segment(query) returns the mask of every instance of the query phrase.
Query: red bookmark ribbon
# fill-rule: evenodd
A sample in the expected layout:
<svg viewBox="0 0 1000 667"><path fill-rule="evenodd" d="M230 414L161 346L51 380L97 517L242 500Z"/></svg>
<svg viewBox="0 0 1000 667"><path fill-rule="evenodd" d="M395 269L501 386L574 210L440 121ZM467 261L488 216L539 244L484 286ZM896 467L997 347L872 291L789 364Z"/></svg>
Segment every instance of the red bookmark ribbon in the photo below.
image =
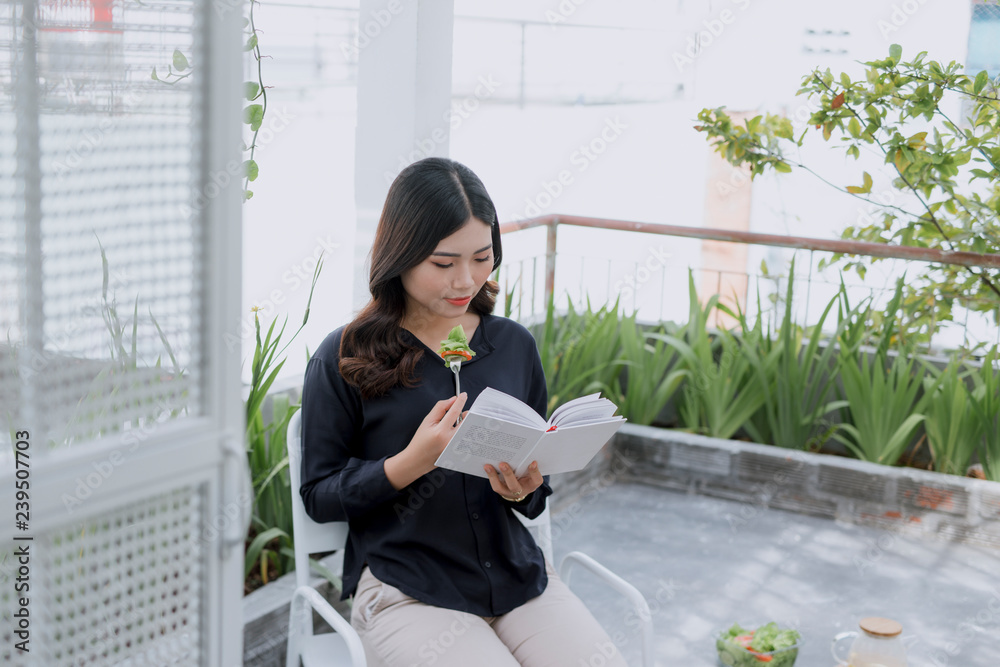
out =
<svg viewBox="0 0 1000 667"><path fill-rule="evenodd" d="M548 432L555 431L557 427L555 424L545 431Z"/></svg>

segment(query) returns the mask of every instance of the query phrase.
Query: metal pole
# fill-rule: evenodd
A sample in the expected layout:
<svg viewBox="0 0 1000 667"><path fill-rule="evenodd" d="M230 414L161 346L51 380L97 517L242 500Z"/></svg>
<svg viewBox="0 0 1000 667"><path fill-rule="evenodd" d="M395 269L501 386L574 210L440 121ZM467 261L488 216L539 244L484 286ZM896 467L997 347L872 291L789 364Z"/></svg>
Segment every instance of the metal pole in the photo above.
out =
<svg viewBox="0 0 1000 667"><path fill-rule="evenodd" d="M546 250L546 270L545 285L546 305L553 299L557 240L557 226L559 222L557 218L553 218L547 225Z"/></svg>
<svg viewBox="0 0 1000 667"><path fill-rule="evenodd" d="M43 443L48 440L44 425L37 421L36 408L39 404L36 395L40 375L45 371L42 251L41 223L42 219L38 81L37 68L37 12L35 0L22 0L20 20L14 22L15 42L19 26L21 39L15 48L16 63L15 68L14 102L16 118L16 167L15 186L20 192L15 194L17 209L15 216L18 236L21 240L21 252L17 252L21 319L24 324L23 336L24 352L18 359L18 373L20 377L20 418L27 429L33 429L34 441ZM43 455L47 448L40 448L39 452Z"/></svg>

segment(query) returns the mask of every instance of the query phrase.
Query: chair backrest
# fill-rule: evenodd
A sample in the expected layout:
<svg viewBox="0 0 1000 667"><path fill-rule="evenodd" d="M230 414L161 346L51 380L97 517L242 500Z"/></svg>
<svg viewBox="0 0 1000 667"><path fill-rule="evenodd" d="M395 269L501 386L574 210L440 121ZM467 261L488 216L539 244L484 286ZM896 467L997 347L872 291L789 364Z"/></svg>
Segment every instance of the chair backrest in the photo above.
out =
<svg viewBox="0 0 1000 667"><path fill-rule="evenodd" d="M548 503L540 515L534 519L528 519L518 512L514 512L515 516L527 527L532 534L537 545L541 548L546 559L555 567L555 563L553 559L550 514Z"/></svg>
<svg viewBox="0 0 1000 667"><path fill-rule="evenodd" d="M300 495L302 450L301 439L301 409L291 417L288 425L286 441L289 463L296 573L297 586L307 585L309 580L309 555L313 553L335 551L343 549L348 535L348 522L339 522L317 523L306 512Z"/></svg>

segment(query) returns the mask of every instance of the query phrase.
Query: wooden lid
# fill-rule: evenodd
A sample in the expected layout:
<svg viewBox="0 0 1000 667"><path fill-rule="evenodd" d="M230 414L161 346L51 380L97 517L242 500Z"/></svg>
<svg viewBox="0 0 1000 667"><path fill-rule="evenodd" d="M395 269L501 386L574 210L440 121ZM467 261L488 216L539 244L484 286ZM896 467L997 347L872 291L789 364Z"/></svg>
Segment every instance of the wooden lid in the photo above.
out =
<svg viewBox="0 0 1000 667"><path fill-rule="evenodd" d="M869 617L861 620L859 624L861 629L865 632L871 635L883 637L893 637L899 635L902 631L902 627L900 623L890 619L879 617Z"/></svg>

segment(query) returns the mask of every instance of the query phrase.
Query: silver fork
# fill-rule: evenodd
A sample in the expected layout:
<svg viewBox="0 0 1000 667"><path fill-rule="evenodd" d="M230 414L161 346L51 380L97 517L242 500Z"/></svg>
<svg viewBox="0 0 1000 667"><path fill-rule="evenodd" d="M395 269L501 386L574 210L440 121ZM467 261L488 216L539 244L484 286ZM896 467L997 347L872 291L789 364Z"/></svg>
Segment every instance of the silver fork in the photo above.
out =
<svg viewBox="0 0 1000 667"><path fill-rule="evenodd" d="M461 363L460 359L450 360L449 363L450 367L454 374L455 378L455 386L456 396L460 395L460 385L459 376Z"/></svg>

